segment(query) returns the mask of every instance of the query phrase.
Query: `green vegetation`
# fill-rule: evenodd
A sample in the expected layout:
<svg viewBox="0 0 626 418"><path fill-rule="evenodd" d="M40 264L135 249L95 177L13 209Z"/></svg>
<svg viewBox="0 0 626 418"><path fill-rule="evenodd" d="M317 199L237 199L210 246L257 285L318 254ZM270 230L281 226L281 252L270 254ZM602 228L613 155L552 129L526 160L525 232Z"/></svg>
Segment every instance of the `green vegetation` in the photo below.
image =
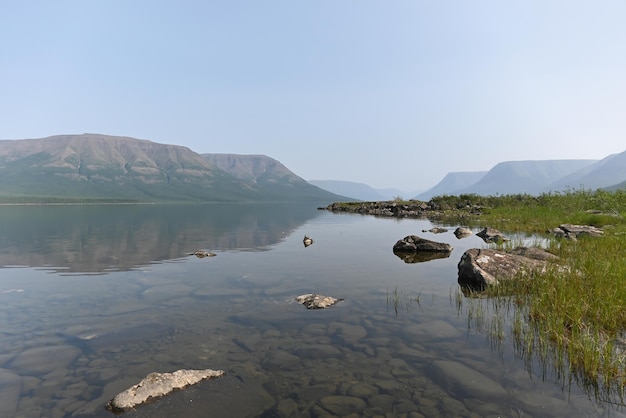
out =
<svg viewBox="0 0 626 418"><path fill-rule="evenodd" d="M563 223L591 225L604 228L604 236L599 238L583 237L576 240L548 238L548 250L560 257L544 274L503 282L500 286L488 289L474 298L462 298L460 292L453 298L458 310L462 311L464 303L468 319L468 326L486 334L497 344L502 343L508 328L517 354L529 364L538 359L545 372L551 370L565 382L578 381L598 399L622 403L626 386L626 208L626 191L586 191L582 190L536 196L518 195L491 197L467 196L446 196L437 198L442 206L463 203L482 207L482 214L468 217L466 221L492 227L509 232L542 233Z"/></svg>

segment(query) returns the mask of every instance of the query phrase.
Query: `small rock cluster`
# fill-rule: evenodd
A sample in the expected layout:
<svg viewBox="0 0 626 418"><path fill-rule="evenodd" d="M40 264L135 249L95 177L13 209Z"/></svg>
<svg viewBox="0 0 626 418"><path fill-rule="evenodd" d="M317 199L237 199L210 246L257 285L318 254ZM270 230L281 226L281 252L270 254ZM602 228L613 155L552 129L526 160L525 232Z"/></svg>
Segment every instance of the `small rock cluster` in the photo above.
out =
<svg viewBox="0 0 626 418"><path fill-rule="evenodd" d="M598 237L603 235L603 230L599 228L593 226L585 225L561 224L558 228L554 228L546 232L553 234L557 238L562 238L574 240L581 236L589 236Z"/></svg>
<svg viewBox="0 0 626 418"><path fill-rule="evenodd" d="M296 297L296 301L302 304L308 309L323 309L333 305L339 302L344 300L328 296L321 295L315 294L305 294Z"/></svg>

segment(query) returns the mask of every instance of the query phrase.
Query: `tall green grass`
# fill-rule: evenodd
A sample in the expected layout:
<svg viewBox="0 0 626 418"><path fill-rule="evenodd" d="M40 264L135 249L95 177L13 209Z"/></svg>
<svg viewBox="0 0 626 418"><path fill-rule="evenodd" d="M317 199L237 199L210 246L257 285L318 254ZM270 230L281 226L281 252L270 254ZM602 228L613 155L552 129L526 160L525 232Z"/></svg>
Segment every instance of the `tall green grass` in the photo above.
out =
<svg viewBox="0 0 626 418"><path fill-rule="evenodd" d="M626 192L586 191L582 190L536 196L523 195L482 198L474 197L484 208L481 215L470 220L509 232L542 233L563 223L593 225L604 229L604 237L584 237L574 240L548 238L548 250L559 257L544 274L520 277L510 281L502 281L500 286L488 289L481 299L465 298L468 326L487 333L493 341L502 340L504 329L508 329L517 354L531 364L535 358L542 364L544 373L551 370L566 381L578 381L598 399L623 402L626 385L626 258ZM502 323L503 314L509 323L507 328ZM460 311L462 303L457 297L456 304Z"/></svg>

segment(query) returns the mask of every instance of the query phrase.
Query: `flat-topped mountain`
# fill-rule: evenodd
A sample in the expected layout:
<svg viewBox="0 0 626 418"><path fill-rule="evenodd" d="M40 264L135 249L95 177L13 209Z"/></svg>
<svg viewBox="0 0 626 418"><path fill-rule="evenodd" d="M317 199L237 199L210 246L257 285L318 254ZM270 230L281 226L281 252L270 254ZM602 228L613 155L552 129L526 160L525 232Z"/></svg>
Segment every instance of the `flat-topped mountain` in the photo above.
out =
<svg viewBox="0 0 626 418"><path fill-rule="evenodd" d="M216 154L201 154L205 160L227 173L244 182L268 198L274 197L278 199L286 194L293 198L301 198L305 200L310 200L309 196L318 196L322 190L326 196L332 196L336 199L351 200L345 196L329 192L311 184L295 174L277 160L264 155Z"/></svg>
<svg viewBox="0 0 626 418"><path fill-rule="evenodd" d="M77 135L62 135L36 139L10 140L0 140L0 199L7 201L96 201L107 200L137 202L192 201L198 202L225 201L250 201L337 200L341 197L313 186L283 167L291 175L276 176L271 188L246 178L240 178L227 172L187 147L157 143L141 139L93 134Z"/></svg>
<svg viewBox="0 0 626 418"><path fill-rule="evenodd" d="M541 193L563 191L570 189L589 189L606 188L617 189L626 182L626 151L622 153L611 155L601 160L546 160L512 161L502 162L497 164L487 172L468 172L450 173L434 187L415 197L421 200L427 200L436 195L455 195L472 193L482 195L511 194L524 193L537 195ZM466 183L463 187L459 186Z"/></svg>

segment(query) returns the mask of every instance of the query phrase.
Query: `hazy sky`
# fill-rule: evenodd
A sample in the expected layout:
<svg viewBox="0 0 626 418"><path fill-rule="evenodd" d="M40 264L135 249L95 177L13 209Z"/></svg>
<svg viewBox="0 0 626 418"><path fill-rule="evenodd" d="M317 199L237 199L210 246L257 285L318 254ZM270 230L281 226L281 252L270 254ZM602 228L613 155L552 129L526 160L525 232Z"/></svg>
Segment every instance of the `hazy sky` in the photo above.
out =
<svg viewBox="0 0 626 418"><path fill-rule="evenodd" d="M304 179L331 179L366 183L376 188L393 187L409 192L430 188L448 172L487 170L500 161L581 158L599 159L626 149L626 1L550 1L319 0L179 1L139 0L2 0L0 7L0 139L20 139L89 132L133 137L186 146L199 153L265 154L278 160Z"/></svg>

